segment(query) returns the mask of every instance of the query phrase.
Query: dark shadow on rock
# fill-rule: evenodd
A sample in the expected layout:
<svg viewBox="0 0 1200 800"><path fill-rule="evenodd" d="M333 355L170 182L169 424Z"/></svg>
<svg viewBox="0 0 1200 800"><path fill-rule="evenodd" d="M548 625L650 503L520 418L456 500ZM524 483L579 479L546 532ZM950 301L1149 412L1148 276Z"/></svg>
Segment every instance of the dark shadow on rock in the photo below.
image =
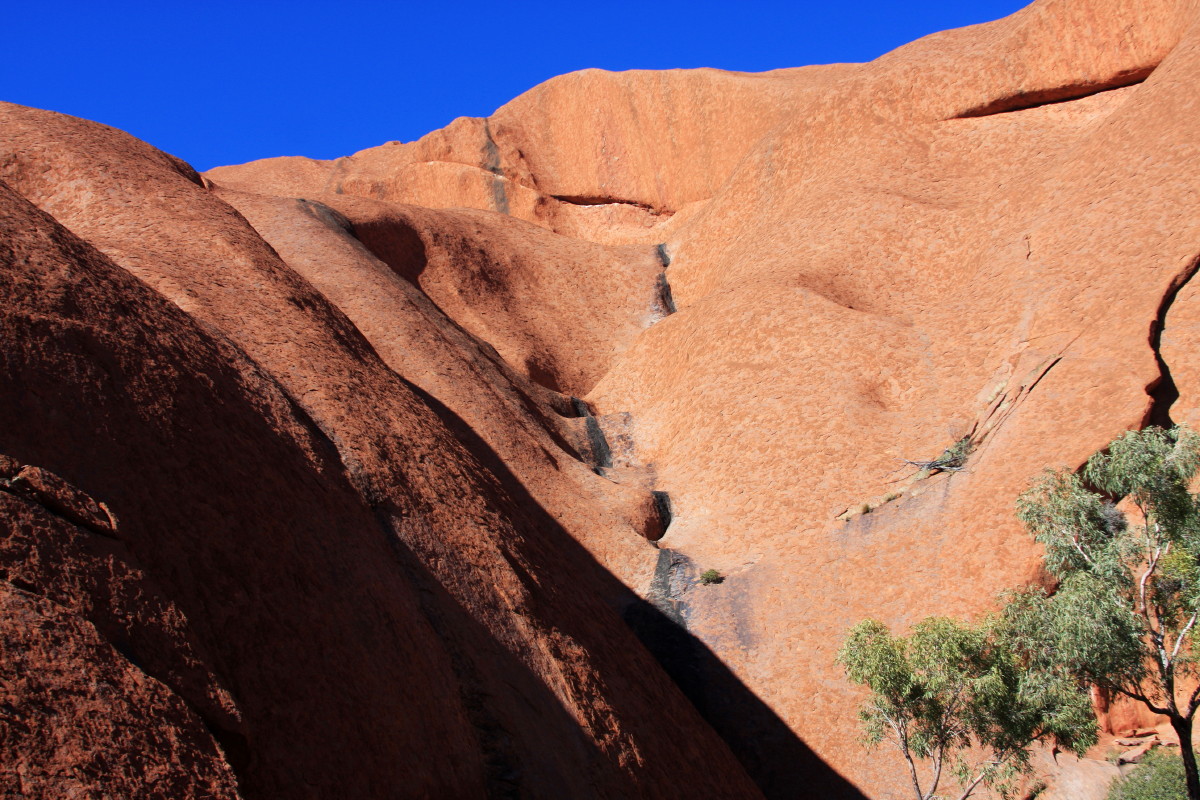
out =
<svg viewBox="0 0 1200 800"><path fill-rule="evenodd" d="M463 710L473 730L482 758L488 800L514 800L531 797L602 797L596 786L580 786L572 765L587 764L605 759L543 682L460 603L405 542L394 536L390 542L401 569L416 593L422 613L436 633L452 665ZM387 530L401 515L399 509L382 505L375 510L382 526ZM530 707L538 709L542 719L535 729L526 724ZM527 756L538 753L537 760L531 764Z"/></svg>
<svg viewBox="0 0 1200 800"><path fill-rule="evenodd" d="M428 265L428 256L425 243L416 227L406 220L400 222L390 217L382 220L361 220L356 223L351 223L347 231L360 242L373 255L389 267L399 276L415 286L419 286L420 277Z"/></svg>
<svg viewBox="0 0 1200 800"><path fill-rule="evenodd" d="M587 563L590 575L571 575L572 588L594 580L600 584L601 596L614 607L644 647L722 740L768 800L815 798L826 800L866 800L865 796L810 749L766 703L739 679L710 648L687 630L680 615L669 615L636 595L600 564L538 504L504 462L470 426L433 396L405 379L405 383L441 418L453 434L495 478L532 523L552 527L559 549L567 552L572 570ZM553 564L540 565L550 575L562 575Z"/></svg>
<svg viewBox="0 0 1200 800"><path fill-rule="evenodd" d="M759 698L700 640L673 619L648 602L638 598L625 609L624 618L641 641L709 724L724 741L768 799L825 798L866 799L863 795L812 751L765 702Z"/></svg>

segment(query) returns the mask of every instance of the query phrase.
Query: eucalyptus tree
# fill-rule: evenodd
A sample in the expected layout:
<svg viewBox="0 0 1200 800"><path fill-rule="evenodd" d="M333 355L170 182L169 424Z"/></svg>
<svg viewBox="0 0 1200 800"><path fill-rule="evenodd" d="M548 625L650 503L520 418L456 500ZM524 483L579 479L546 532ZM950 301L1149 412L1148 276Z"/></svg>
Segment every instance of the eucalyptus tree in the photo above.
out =
<svg viewBox="0 0 1200 800"><path fill-rule="evenodd" d="M929 617L916 625L909 637L894 636L883 623L868 619L851 628L837 657L852 682L866 686L871 692L859 711L869 749L889 739L906 761L916 800L932 800L946 777L952 775L964 800L983 785L1006 797L1020 775L1028 771L1031 745L1040 739L1052 739L1080 754L1096 740L1096 724L1088 698L1075 682L1056 668L1030 669L1005 642L1006 626L990 619L974 627L948 618Z"/></svg>
<svg viewBox="0 0 1200 800"><path fill-rule="evenodd" d="M1136 700L1152 711L1167 717L1179 738L1189 800L1200 800L1200 784L1193 745L1193 724L1200 701L1200 684L1194 643L1200 604L1200 502L1190 488L1200 466L1200 436L1186 428L1148 429L1126 433L1090 459L1080 474L1067 471L1049 472L1018 500L1018 516L1045 549L1046 566L1058 583L1054 592L1027 590L1014 594L1004 613L1004 633L1018 659L1025 659L1034 669L1060 669L1079 680ZM1122 499L1133 507L1128 518L1112 504Z"/></svg>

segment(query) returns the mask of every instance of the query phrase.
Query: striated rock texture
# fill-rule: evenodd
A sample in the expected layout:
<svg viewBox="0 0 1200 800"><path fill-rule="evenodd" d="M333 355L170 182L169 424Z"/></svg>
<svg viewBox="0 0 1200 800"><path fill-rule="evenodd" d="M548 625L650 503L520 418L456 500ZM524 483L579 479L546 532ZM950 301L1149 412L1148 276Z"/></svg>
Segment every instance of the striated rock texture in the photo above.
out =
<svg viewBox="0 0 1200 800"><path fill-rule="evenodd" d="M864 755L853 715L859 697L832 661L846 627L869 615L900 628L929 613L974 616L993 608L998 591L1041 579L1039 553L1013 517L1013 499L1043 467L1076 466L1126 428L1200 419L1200 95L1200 5L1194 0L1040 0L1011 18L924 38L868 64L808 67L747 76L711 70L568 74L533 89L484 119L462 119L412 144L391 143L331 162L282 157L204 174L116 130L49 112L0 105L0 459L0 692L0 781L31 797L891 797L906 777L887 749ZM967 439L972 449L965 471L924 476L907 466ZM1083 763L1050 783L1101 785L1109 772ZM1118 707L1105 712L1110 727L1152 723ZM701 586L707 568L726 579Z"/></svg>

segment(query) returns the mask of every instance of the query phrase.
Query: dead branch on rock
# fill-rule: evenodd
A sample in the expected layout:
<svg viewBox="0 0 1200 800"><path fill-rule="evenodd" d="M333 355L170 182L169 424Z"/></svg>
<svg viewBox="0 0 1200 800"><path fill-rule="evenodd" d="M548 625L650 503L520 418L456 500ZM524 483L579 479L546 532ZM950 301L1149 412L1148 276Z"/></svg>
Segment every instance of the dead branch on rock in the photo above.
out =
<svg viewBox="0 0 1200 800"><path fill-rule="evenodd" d="M964 437L945 450L938 458L931 460L918 460L900 459L906 464L922 471L957 472L964 470L968 457L974 449L974 444L969 437Z"/></svg>
<svg viewBox="0 0 1200 800"><path fill-rule="evenodd" d="M950 471L955 472L965 470L965 465L961 463L956 463L952 461L940 459L928 461L901 459L906 464L921 470L936 471Z"/></svg>

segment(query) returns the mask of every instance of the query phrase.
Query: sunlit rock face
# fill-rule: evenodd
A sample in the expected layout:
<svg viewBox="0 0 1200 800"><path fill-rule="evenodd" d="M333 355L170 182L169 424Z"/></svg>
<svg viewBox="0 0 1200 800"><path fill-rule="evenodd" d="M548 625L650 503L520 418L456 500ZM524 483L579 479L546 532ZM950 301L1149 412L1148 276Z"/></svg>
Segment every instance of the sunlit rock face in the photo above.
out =
<svg viewBox="0 0 1200 800"><path fill-rule="evenodd" d="M330 162L285 157L198 173L119 131L50 112L0 105L0 326L8 343L0 360L0 591L6 726L0 729L0 776L29 796L272 797L889 797L905 777L891 752L863 753L855 725L856 694L833 661L845 629L868 615L900 627L933 613L976 617L1006 588L1040 580L1039 553L1013 517L1014 498L1045 466L1077 466L1121 431L1151 422L1200 422L1200 302L1193 277L1200 254L1200 6L1189 0L1039 2L1002 21L928 36L868 64L809 67L752 75L707 70L568 74L533 89L484 119L462 119L411 144L390 143ZM973 448L964 470L923 477L905 461L930 459L965 438Z"/></svg>

